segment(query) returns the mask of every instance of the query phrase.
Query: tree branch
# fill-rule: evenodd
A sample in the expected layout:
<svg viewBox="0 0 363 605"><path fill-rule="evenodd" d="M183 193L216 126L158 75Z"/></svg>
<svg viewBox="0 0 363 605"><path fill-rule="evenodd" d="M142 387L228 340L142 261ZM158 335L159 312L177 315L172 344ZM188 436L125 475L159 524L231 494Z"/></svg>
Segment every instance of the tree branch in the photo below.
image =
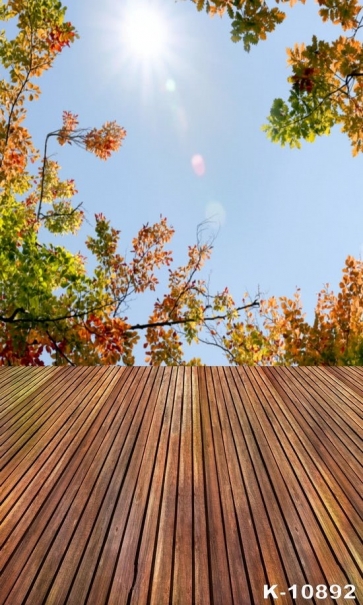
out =
<svg viewBox="0 0 363 605"><path fill-rule="evenodd" d="M339 92L341 92L349 97L349 93L343 90L348 85L345 81L343 85L338 88L326 94L319 102L315 107L303 116L300 117L294 120L292 120L287 124L289 125L293 125L306 120L307 119L312 115L326 102L328 98Z"/></svg>
<svg viewBox="0 0 363 605"><path fill-rule="evenodd" d="M30 320L22 319L16 320L15 318L17 314L21 312L24 313L29 313L22 307L20 307L15 309L11 316L8 317L0 316L0 321L4 322L5 323L13 323L21 321L25 322Z"/></svg>
<svg viewBox="0 0 363 605"><path fill-rule="evenodd" d="M73 366L77 365L71 361L59 347L56 342L47 330L46 333L51 342L53 343L54 347L58 354L60 354L67 362L69 364Z"/></svg>
<svg viewBox="0 0 363 605"><path fill-rule="evenodd" d="M29 67L26 73L25 78L20 87L11 106L8 119L5 139L4 146L4 152L0 161L0 168L2 165L5 152L9 139L10 132L12 121L13 116L16 106L28 83L30 79L30 75L35 68L33 66L33 28L30 20L30 29L31 33L30 46L30 50Z"/></svg>
<svg viewBox="0 0 363 605"><path fill-rule="evenodd" d="M43 159L42 167L41 182L41 187L39 201L39 205L37 213L37 220L39 221L41 213L41 209L44 193L44 186L45 174L47 158L47 149L48 139L56 133L54 132L47 134L45 141Z"/></svg>
<svg viewBox="0 0 363 605"><path fill-rule="evenodd" d="M215 339L213 339L214 341L213 342L200 338L198 339L201 343L219 348L226 354L227 358L229 357L232 362L237 364L236 359L232 352L227 348L221 344Z"/></svg>
<svg viewBox="0 0 363 605"><path fill-rule="evenodd" d="M8 317L0 316L0 321L7 323L24 323L43 324L52 323L69 319L76 319L86 316L110 305L103 305L103 306L87 310L83 312L60 316L53 318L36 318L32 317L15 319L18 313L30 313L23 308L18 308ZM128 327L127 330L140 330L150 328L152 328L197 322L201 320L195 318L183 318L185 319L173 320L166 320L157 322L142 324L135 324ZM203 318L203 322L210 321L223 320L229 315L227 314ZM237 308L234 310L240 311L245 309L259 306L260 304L257 299L251 303Z"/></svg>
<svg viewBox="0 0 363 605"><path fill-rule="evenodd" d="M84 202L80 202L75 208L72 208L70 212L62 213L56 212L52 212L49 214L45 214L41 213L38 220L43 220L55 218L60 217L68 217L72 216L82 207L83 203Z"/></svg>
<svg viewBox="0 0 363 605"><path fill-rule="evenodd" d="M159 327L176 325L181 324L191 323L199 321L198 319L194 318L183 318L185 319L173 320L165 320L163 321L144 324L136 324L128 328L128 330L139 330L143 329ZM222 315L202 318L204 322L209 321L224 320L229 314ZM240 311L249 308L259 306L260 303L256 300L251 303L247 305L242 306L235 309L236 311Z"/></svg>

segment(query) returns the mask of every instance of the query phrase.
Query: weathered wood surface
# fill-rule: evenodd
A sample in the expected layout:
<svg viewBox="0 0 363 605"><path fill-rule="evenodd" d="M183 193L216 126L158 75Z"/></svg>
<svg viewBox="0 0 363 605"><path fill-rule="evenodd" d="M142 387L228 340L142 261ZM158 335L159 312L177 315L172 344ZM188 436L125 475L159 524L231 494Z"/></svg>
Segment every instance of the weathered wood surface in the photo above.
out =
<svg viewBox="0 0 363 605"><path fill-rule="evenodd" d="M49 367L45 368L0 368L0 470L1 474L0 545L0 604L12 605L70 604L113 605L262 605L266 603L362 603L362 458L363 368L232 368L228 367L192 368ZM300 590L303 585L341 585L342 598L302 598ZM264 585L277 585L278 599L264 598ZM348 584L355 585L356 600L343 598ZM296 583L298 595L294 602L288 589Z"/></svg>

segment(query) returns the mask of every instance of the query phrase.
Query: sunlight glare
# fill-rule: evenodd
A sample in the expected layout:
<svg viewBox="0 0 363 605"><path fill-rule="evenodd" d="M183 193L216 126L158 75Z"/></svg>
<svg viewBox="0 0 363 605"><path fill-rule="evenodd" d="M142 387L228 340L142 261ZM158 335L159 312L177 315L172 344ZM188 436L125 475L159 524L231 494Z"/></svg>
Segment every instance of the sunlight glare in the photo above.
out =
<svg viewBox="0 0 363 605"><path fill-rule="evenodd" d="M123 41L126 45L128 51L131 55L136 56L141 59L152 59L159 58L166 51L167 37L167 30L166 25L162 17L158 12L147 7L132 10L126 17L122 29Z"/></svg>

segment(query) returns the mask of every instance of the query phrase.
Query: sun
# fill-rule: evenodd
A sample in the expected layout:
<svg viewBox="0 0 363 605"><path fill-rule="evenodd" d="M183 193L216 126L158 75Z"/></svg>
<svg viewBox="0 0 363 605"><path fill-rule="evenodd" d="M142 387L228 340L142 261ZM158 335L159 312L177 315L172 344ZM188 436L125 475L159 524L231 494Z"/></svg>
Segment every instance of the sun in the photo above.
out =
<svg viewBox="0 0 363 605"><path fill-rule="evenodd" d="M181 50L186 46L183 31L186 27L185 22L180 17L176 18L171 5L163 0L123 0L119 2L112 0L104 0L110 4L110 10L98 14L96 27L102 29L103 34L105 77L117 80L118 84L123 86L123 90L131 93L137 86L137 93L141 98L143 106L151 106L161 91L167 91L169 102L173 103L173 94L176 89L175 75L179 69L186 70L186 65L181 58Z"/></svg>
<svg viewBox="0 0 363 605"><path fill-rule="evenodd" d="M128 54L141 60L152 60L159 59L166 50L168 40L166 23L163 18L162 14L155 9L147 6L133 9L126 14L122 24L122 38L121 42L125 47Z"/></svg>

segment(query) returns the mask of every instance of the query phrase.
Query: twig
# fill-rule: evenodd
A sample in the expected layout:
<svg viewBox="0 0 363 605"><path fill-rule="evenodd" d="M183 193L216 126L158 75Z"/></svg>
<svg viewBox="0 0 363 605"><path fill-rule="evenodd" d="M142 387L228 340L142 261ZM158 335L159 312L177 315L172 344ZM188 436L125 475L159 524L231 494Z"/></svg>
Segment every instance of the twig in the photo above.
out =
<svg viewBox="0 0 363 605"><path fill-rule="evenodd" d="M76 366L76 364L71 361L59 347L56 342L47 330L46 333L51 342L53 343L54 347L59 354L67 361L67 363L73 366Z"/></svg>

